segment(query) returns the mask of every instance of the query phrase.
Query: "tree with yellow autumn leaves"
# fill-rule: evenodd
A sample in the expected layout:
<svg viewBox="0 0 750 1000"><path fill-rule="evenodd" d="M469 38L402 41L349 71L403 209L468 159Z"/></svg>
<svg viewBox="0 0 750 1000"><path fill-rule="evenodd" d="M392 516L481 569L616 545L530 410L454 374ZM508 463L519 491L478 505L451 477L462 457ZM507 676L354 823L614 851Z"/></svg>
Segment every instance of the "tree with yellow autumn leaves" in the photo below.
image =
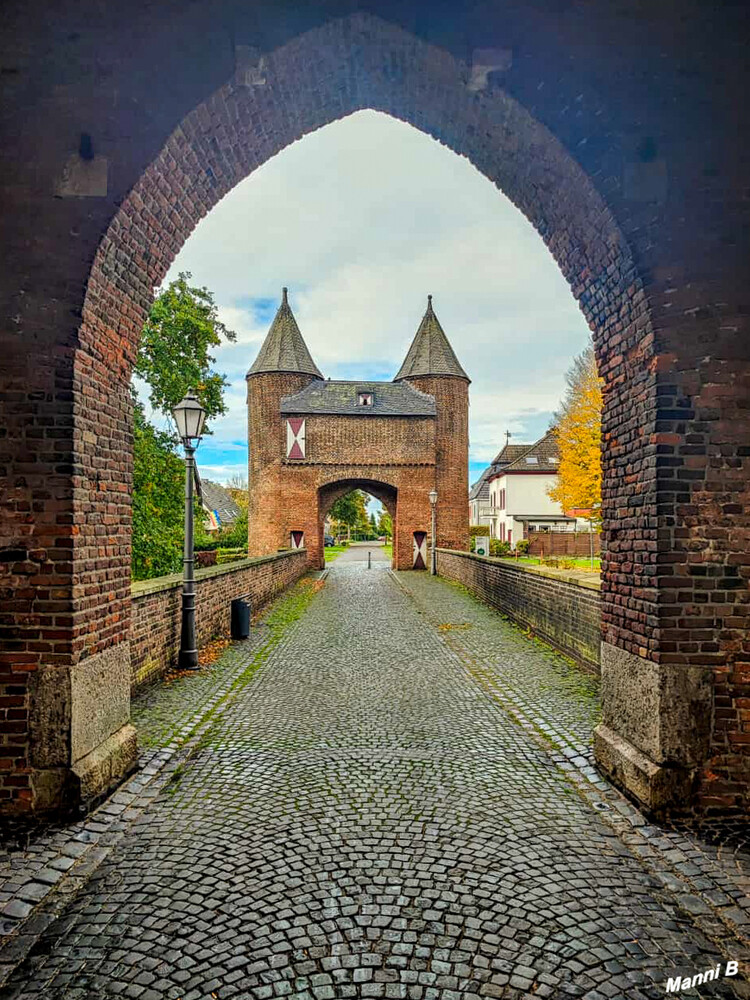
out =
<svg viewBox="0 0 750 1000"><path fill-rule="evenodd" d="M567 389L559 411L555 416L554 432L559 450L558 482L548 492L550 497L561 505L564 511L582 509L591 511L591 518L596 523L601 522L601 442L602 380L598 374L593 347L589 347L577 357L566 375Z"/></svg>

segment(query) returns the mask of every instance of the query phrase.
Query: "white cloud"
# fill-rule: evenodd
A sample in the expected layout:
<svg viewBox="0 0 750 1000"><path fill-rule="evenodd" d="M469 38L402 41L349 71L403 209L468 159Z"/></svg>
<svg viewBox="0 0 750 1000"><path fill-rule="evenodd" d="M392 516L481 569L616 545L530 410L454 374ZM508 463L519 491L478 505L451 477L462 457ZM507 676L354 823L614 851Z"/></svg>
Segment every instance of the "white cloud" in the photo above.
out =
<svg viewBox="0 0 750 1000"><path fill-rule="evenodd" d="M292 305L309 348L324 375L361 377L369 365L386 377L398 368L424 311L426 294L432 292L437 315L472 381L470 423L472 460L488 461L498 451L507 428L517 440L531 440L543 432L562 395L565 369L587 343L588 329L566 283L542 241L515 207L467 161L413 128L376 112L362 112L311 134L267 162L226 197L198 226L175 262L169 277L184 269L214 291L224 323L238 332L238 341L217 351L217 366L231 378L227 415L214 422L214 436L203 448L230 469L246 444L244 376L267 332L269 319L257 317L252 301L279 298L281 285L289 285Z"/></svg>

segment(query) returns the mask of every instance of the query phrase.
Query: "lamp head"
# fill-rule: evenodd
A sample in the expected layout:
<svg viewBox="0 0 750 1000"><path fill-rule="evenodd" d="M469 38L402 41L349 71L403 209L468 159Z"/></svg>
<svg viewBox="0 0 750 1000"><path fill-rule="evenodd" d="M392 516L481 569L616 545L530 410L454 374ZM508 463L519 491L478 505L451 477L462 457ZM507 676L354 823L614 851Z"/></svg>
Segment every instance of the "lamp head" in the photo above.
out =
<svg viewBox="0 0 750 1000"><path fill-rule="evenodd" d="M432 506L436 505L438 497L437 491L434 489L429 492L429 499Z"/></svg>
<svg viewBox="0 0 750 1000"><path fill-rule="evenodd" d="M199 442L202 435L206 416L206 411L191 389L173 410L173 414L179 435L186 447L192 447Z"/></svg>

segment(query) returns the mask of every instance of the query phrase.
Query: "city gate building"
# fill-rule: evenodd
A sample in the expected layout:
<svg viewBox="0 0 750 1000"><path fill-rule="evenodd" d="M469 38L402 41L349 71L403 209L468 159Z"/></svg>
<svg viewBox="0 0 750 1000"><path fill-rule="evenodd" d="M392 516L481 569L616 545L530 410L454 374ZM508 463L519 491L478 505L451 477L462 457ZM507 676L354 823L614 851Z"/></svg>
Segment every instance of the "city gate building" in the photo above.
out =
<svg viewBox="0 0 750 1000"><path fill-rule="evenodd" d="M286 287L280 306L259 353L247 375L249 463L249 554L265 555L284 548L307 548L312 565L324 566L324 521L335 500L352 490L362 489L381 501L393 519L393 566L399 569L426 569L431 526L430 491L437 490L436 538L438 546L460 549L468 548L468 377L460 364L434 312L431 299L403 363L392 382L326 380L310 355L290 306Z"/></svg>

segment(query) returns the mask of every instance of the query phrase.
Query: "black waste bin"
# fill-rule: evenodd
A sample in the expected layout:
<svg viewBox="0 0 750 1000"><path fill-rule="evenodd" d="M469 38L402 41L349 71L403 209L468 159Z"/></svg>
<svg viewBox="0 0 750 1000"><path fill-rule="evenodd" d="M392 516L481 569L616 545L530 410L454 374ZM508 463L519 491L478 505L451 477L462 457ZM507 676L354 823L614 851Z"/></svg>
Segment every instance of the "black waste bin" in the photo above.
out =
<svg viewBox="0 0 750 1000"><path fill-rule="evenodd" d="M250 604L247 596L231 600L231 635L232 639L248 639L250 628Z"/></svg>

